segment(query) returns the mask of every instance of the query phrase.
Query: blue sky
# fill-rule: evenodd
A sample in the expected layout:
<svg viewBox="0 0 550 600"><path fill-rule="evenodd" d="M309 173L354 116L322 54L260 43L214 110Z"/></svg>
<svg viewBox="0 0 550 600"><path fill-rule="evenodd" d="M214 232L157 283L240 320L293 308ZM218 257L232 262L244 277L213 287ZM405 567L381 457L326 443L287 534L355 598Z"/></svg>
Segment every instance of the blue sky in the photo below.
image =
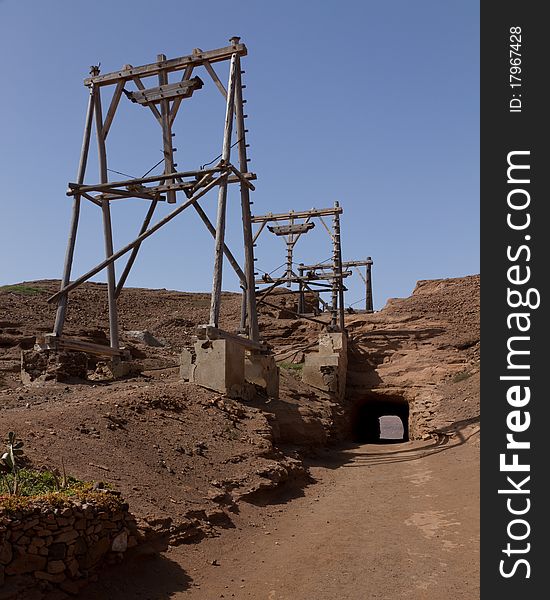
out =
<svg viewBox="0 0 550 600"><path fill-rule="evenodd" d="M461 276L479 272L479 1L417 0L314 2L213 1L209 2L105 0L0 0L0 54L3 58L0 103L0 187L2 195L2 228L0 234L0 284L43 278L60 278L72 202L64 195L68 181L75 181L88 91L82 84L90 65L101 62L102 73L154 61L159 52L171 57L187 54L194 48L210 49L225 46L232 35L239 35L250 51L243 63L248 115L250 169L258 174L253 213L331 206L336 199L343 205L342 229L345 261L372 256L375 306L380 309L389 297L408 296L419 279ZM194 291L210 291L214 242L195 214L188 210L145 243L128 285ZM175 125L178 169L195 169L220 154L224 112L223 99L206 75L199 73L207 85L183 105ZM133 175L141 175L161 158L160 129L149 112L126 101L109 134L109 167ZM73 274L81 273L103 258L100 212L95 206L84 206ZM116 248L133 238L147 207L145 200L119 201L113 208ZM296 245L297 260L321 262L330 256L330 241L320 226ZM265 233L257 249L258 267L268 272L284 262L284 244ZM236 255L241 256L237 186L229 199L228 240ZM349 280L348 304L363 299L364 292L358 275ZM98 181L94 144L86 182ZM226 265L223 289L237 290L237 281ZM204 207L214 220L215 191L204 199ZM227 80L226 70L219 67L220 79ZM158 216L170 210L164 205Z"/></svg>

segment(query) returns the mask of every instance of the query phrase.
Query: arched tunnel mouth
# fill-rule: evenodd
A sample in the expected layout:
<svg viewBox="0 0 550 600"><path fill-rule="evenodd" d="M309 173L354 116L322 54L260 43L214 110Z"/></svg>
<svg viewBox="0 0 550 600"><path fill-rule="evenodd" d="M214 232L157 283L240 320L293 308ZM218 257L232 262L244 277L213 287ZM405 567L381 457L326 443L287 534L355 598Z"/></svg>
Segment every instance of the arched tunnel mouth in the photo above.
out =
<svg viewBox="0 0 550 600"><path fill-rule="evenodd" d="M359 443L384 444L400 443L409 441L409 404L403 396L369 393L357 400L351 414L350 430L352 441Z"/></svg>

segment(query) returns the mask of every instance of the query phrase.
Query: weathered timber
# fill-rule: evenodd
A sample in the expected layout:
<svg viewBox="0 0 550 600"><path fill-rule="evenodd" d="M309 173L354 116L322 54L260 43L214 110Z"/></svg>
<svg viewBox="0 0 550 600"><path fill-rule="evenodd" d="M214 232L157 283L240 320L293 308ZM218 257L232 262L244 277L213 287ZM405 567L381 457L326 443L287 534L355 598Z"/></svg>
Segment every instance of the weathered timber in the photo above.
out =
<svg viewBox="0 0 550 600"><path fill-rule="evenodd" d="M245 329L248 318L248 332L250 339L256 342L260 340L254 281L255 274L254 269L254 245L252 231L249 189L255 190L253 185L242 177L241 172L246 172L248 162L242 91L242 82L240 58L238 55L236 62L235 115L238 144L239 163L240 171L232 169L233 173L238 175L241 180L240 192L241 198L241 213L242 217L246 283L246 287L243 291L241 318L241 329ZM239 39L232 39L234 44L238 43Z"/></svg>
<svg viewBox="0 0 550 600"><path fill-rule="evenodd" d="M147 106L151 111L161 126L162 126L162 118L161 114L158 109L154 104L148 104ZM135 76L132 79L140 91L144 91L146 88L145 86L139 77Z"/></svg>
<svg viewBox="0 0 550 600"><path fill-rule="evenodd" d="M85 352L93 355L104 356L121 356L124 354L124 350L114 348L77 339L52 335L46 335L44 338L44 344L39 344L40 346L44 346L44 349L60 350L73 350Z"/></svg>
<svg viewBox="0 0 550 600"><path fill-rule="evenodd" d="M103 124L100 88L94 88L96 136L98 149L98 154L99 174L101 183L107 183L108 179L107 162L105 139L103 133ZM108 298L110 342L112 348L118 349L119 345L118 320L115 291L115 270L114 261L107 266L107 284ZM102 209L104 240L105 253L107 257L113 254L112 226L111 222L110 205L109 200L103 198L101 207Z"/></svg>
<svg viewBox="0 0 550 600"><path fill-rule="evenodd" d="M325 281L330 281L348 277L352 275L352 271L342 271L341 275L332 273L330 274L322 274L311 276L306 275L302 276L298 275L292 275L289 280L287 275L280 277L274 278L270 276L265 278L259 278L255 280L255 283L259 285L269 283L269 284L277 282L282 283L290 282L299 284L304 282L314 284L316 280Z"/></svg>
<svg viewBox="0 0 550 600"><path fill-rule="evenodd" d="M172 125L177 115L179 107L183 99L181 96L174 99L170 112L170 125ZM190 79L193 71L194 67L193 65L188 65L185 69L184 73L181 80L182 82Z"/></svg>
<svg viewBox="0 0 550 600"><path fill-rule="evenodd" d="M110 264L118 259L170 221L218 184L218 178L210 183L183 204L179 206L149 229L121 249L110 256L83 275L61 289L47 299L48 303L54 302L63 295L71 291L98 273ZM227 172L220 174L220 177L227 176Z"/></svg>
<svg viewBox="0 0 550 600"><path fill-rule="evenodd" d="M368 264L373 264L371 259L367 258L366 260L362 261L342 261L342 268L347 268L365 266ZM318 263L319 264L305 265L300 266L305 270L330 270L333 268L332 264Z"/></svg>
<svg viewBox="0 0 550 600"><path fill-rule="evenodd" d="M226 207L227 195L227 182L220 184L218 195L218 202L216 228L215 251L213 273L213 280L210 311L210 325L217 327L219 322L219 317L221 302L222 274L223 270L223 248L225 236ZM235 52L231 58L229 77L222 151L222 160L224 164L230 164L232 130L233 124L235 91L235 80L237 60L237 54Z"/></svg>
<svg viewBox="0 0 550 600"><path fill-rule="evenodd" d="M133 249L117 284L115 291L115 297L118 298L123 288L138 254L141 243L138 243ZM147 229L151 220L157 205L159 201L154 200L150 205L143 222L138 235L143 234Z"/></svg>
<svg viewBox="0 0 550 600"><path fill-rule="evenodd" d="M311 222L303 223L278 226L268 226L269 231L273 233L278 236L298 234L306 233L315 227L315 223ZM294 240L292 243L294 244Z"/></svg>
<svg viewBox="0 0 550 600"><path fill-rule="evenodd" d="M111 182L104 184L83 185L71 182L68 185L69 188L66 193L67 196L73 196L77 193L95 191L111 191L111 188L117 188L131 186L138 184L149 183L153 183L157 181L164 181L169 179L188 178L192 177L201 178L206 174L215 174L231 167L221 165L209 169L177 172L119 181ZM246 179L256 179L256 175L252 173L241 173L242 177ZM149 193L156 191L155 188L146 188Z"/></svg>
<svg viewBox="0 0 550 600"><path fill-rule="evenodd" d="M227 98L227 91L209 61L203 61L203 65L210 76L214 82L216 86L221 93L224 98Z"/></svg>
<svg viewBox="0 0 550 600"><path fill-rule="evenodd" d="M196 66L202 65L206 60L210 63L214 63L230 59L235 52L240 56L246 56L247 50L245 44L238 44L222 48L194 54L145 65L117 71L101 75L93 76L84 80L84 85L89 86L93 84L100 86L108 85L116 83L120 80L127 80L132 79L136 76L141 77L147 77L157 75L162 70L167 72L180 71L191 65Z"/></svg>
<svg viewBox="0 0 550 600"><path fill-rule="evenodd" d="M340 214L344 211L341 207L335 208L313 209L305 211L290 211L287 213L269 213L265 215L260 215L252 216L251 219L252 223L261 223L265 221L269 222L276 221L294 219L304 219L308 217L330 216L336 213Z"/></svg>
<svg viewBox="0 0 550 600"><path fill-rule="evenodd" d="M73 203L71 221L61 284L61 289L67 286L70 280L80 212L80 195L74 195ZM93 87L89 94L80 159L77 176L77 183L82 184L85 175L91 135L95 104ZM67 301L67 297L63 296L58 303L55 322L53 330L55 335L60 335L63 329L66 313Z"/></svg>
<svg viewBox="0 0 550 600"><path fill-rule="evenodd" d="M102 132L103 138L105 141L109 131L117 109L119 103L124 89L124 81L118 83L114 91L108 111L104 120Z"/></svg>
<svg viewBox="0 0 550 600"><path fill-rule="evenodd" d="M142 105L146 105L150 103L158 103L164 100L171 100L175 98L180 98L184 99L192 96L193 92L203 87L203 82L199 77L195 77L189 80L169 84L165 84L154 88L149 88L128 93L129 100Z"/></svg>

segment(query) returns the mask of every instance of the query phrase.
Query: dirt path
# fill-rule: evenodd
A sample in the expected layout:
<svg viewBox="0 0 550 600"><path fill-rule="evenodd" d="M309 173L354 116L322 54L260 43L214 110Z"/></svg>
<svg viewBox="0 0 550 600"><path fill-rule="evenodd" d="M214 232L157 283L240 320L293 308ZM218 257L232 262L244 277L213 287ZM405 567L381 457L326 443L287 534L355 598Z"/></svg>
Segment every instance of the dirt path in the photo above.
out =
<svg viewBox="0 0 550 600"><path fill-rule="evenodd" d="M415 600L447 598L472 600L478 597L479 506L478 447L477 432L470 430L462 440L457 438L443 443L421 442L387 445L365 445L324 454L311 469L318 483L307 488L300 497L266 507L246 506L235 519L236 528L224 531L220 537L206 540L197 545L173 548L159 557L145 553L140 560L89 589L83 598L123 600L127 598L192 600L226 598L269 600L396 600L401 598Z"/></svg>

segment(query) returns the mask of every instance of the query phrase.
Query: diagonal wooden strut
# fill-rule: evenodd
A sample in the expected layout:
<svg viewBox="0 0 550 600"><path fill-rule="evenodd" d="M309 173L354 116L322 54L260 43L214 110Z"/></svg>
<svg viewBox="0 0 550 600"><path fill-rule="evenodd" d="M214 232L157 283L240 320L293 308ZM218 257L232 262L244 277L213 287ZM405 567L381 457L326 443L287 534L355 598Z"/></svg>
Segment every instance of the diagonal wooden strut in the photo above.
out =
<svg viewBox="0 0 550 600"><path fill-rule="evenodd" d="M220 183L220 180L227 177L227 170L221 173L219 177L208 184L196 194L146 231L124 247L110 256L86 273L51 296L47 300L48 303L54 302L98 273L110 264L117 260L143 241L191 205L198 199L204 195L214 187Z"/></svg>

